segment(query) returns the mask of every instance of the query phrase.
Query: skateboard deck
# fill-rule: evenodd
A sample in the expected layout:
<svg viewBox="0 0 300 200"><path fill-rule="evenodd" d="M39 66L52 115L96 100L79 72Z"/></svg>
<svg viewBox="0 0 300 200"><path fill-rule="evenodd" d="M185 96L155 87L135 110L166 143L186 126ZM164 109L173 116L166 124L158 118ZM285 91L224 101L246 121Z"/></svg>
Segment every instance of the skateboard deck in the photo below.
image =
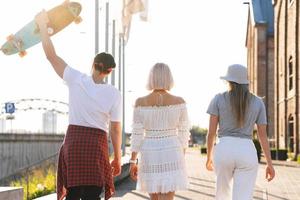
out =
<svg viewBox="0 0 300 200"><path fill-rule="evenodd" d="M6 55L10 55L18 53L22 57L27 54L25 50L41 42L41 37L38 26L34 20L33 20L27 24L16 33L7 37L7 42L4 43L1 48L2 52ZM54 35L60 31L73 22L78 23L82 21L79 15L81 11L81 6L78 2L73 2L65 1L64 3L53 8L47 12L48 17L50 22L47 24L48 28L48 32L50 36Z"/></svg>

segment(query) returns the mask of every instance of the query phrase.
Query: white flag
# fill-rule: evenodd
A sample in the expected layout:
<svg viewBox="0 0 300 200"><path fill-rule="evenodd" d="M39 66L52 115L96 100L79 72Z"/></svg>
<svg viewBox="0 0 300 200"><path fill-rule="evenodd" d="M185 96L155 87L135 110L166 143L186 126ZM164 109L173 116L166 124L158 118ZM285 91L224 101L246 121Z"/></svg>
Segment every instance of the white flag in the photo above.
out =
<svg viewBox="0 0 300 200"><path fill-rule="evenodd" d="M131 23L132 17L133 14L140 13L140 18L144 21L148 20L147 19L148 5L148 0L123 0L122 19L122 28L124 39L126 42L128 41Z"/></svg>

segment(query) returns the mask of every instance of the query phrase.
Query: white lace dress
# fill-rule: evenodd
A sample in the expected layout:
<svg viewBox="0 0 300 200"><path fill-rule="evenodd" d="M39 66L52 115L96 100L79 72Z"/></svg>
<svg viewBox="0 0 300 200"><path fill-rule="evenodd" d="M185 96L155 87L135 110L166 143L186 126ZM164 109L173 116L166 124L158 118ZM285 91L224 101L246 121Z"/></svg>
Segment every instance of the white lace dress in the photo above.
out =
<svg viewBox="0 0 300 200"><path fill-rule="evenodd" d="M187 189L188 181L183 150L183 149L188 147L189 134L189 122L187 112L186 104L176 104L178 105L162 106L135 107L134 112L131 142L131 150L134 152L140 152L139 156L137 189L149 193L165 193L174 191Z"/></svg>

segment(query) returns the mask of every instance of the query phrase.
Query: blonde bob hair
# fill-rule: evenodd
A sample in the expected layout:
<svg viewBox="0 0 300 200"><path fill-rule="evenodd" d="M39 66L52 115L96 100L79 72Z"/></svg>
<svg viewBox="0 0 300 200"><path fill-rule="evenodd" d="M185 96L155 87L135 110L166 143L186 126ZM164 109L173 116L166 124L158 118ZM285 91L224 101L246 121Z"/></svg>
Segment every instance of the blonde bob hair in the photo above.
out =
<svg viewBox="0 0 300 200"><path fill-rule="evenodd" d="M152 68L150 71L148 79L147 88L149 90L155 90L159 89L166 90L171 90L174 85L173 77L170 69L167 64L161 63L156 63Z"/></svg>

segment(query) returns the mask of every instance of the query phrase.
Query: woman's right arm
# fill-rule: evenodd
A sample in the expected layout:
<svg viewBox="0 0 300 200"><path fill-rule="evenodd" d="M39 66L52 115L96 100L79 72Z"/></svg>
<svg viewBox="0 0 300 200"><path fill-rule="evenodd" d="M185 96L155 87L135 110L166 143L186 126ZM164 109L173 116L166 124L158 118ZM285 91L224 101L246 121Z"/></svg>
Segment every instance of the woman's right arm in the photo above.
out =
<svg viewBox="0 0 300 200"><path fill-rule="evenodd" d="M133 116L133 120L131 138L131 152L130 171L130 175L132 179L136 181L137 179L138 168L137 167L137 157L138 153L140 150L141 145L144 138L144 129L143 124L140 118L139 112L137 108L140 104L139 101L139 99L137 99L135 105Z"/></svg>
<svg viewBox="0 0 300 200"><path fill-rule="evenodd" d="M267 164L266 173L266 178L269 182L270 181L275 177L275 171L273 167L271 158L269 146L267 138L266 129L266 125L264 124L260 125L257 125L258 135L259 140L264 154L266 159Z"/></svg>
<svg viewBox="0 0 300 200"><path fill-rule="evenodd" d="M49 20L47 14L45 10L36 15L35 20L39 28L40 32L42 45L46 56L49 62L50 62L54 69L57 74L62 78L63 78L64 69L65 69L67 65L64 60L57 56L55 49L48 33L47 22L48 24Z"/></svg>
<svg viewBox="0 0 300 200"><path fill-rule="evenodd" d="M213 148L215 141L217 128L219 120L218 116L214 115L211 114L210 117L209 124L209 128L207 138L207 159L206 166L207 170L212 171L213 169Z"/></svg>

